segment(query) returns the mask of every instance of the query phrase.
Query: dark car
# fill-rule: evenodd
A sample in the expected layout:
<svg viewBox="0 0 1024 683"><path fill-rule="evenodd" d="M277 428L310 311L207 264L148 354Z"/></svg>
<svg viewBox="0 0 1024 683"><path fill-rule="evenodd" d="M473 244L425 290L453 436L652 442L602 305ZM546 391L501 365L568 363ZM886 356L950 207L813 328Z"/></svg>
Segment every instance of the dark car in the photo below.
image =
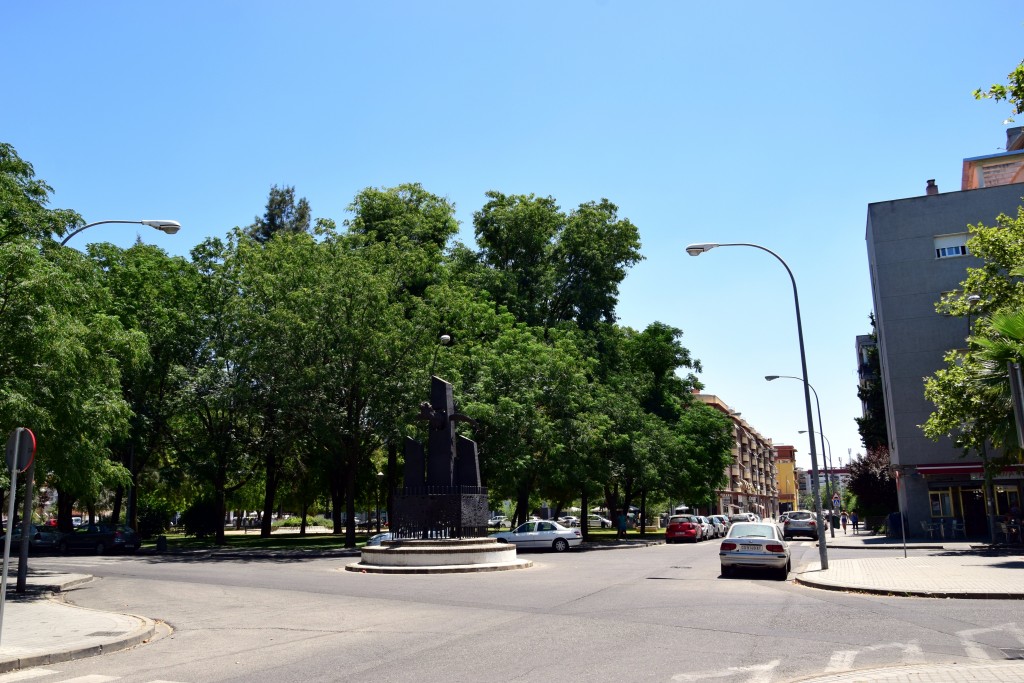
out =
<svg viewBox="0 0 1024 683"><path fill-rule="evenodd" d="M60 540L63 535L54 528L30 524L29 531L29 546L30 552L47 551L54 551L58 549ZM18 555L20 546L22 535L22 524L17 524L11 537L11 555ZM6 538L0 535L0 543L6 543Z"/></svg>
<svg viewBox="0 0 1024 683"><path fill-rule="evenodd" d="M59 552L67 552L73 550L91 550L98 554L102 554L109 551L134 552L139 548L139 537L133 529L125 525L101 524L84 524L76 528L70 533L63 535L59 543Z"/></svg>

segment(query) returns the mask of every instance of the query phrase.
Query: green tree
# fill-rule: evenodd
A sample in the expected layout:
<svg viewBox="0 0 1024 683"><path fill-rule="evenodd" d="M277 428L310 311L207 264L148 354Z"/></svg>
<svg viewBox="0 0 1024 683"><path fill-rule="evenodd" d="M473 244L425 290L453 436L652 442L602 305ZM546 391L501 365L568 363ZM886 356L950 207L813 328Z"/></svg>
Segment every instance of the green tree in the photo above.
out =
<svg viewBox="0 0 1024 683"><path fill-rule="evenodd" d="M999 102L1006 101L1012 106L1011 115L1005 122L1009 123L1014 121L1013 116L1024 113L1024 60L1007 76L1008 84L994 84L987 90L977 89L972 93L976 99L991 99Z"/></svg>
<svg viewBox="0 0 1024 683"><path fill-rule="evenodd" d="M121 249L111 244L94 244L89 247L90 256L103 274L103 281L110 293L111 313L116 316L124 327L142 336L145 341L144 353L137 363L125 365L121 378L123 395L132 411L129 433L112 445L118 461L128 469L131 481L129 487L117 487L111 517L119 519L123 493L127 493L126 522L137 529L139 485L144 473L150 465L149 482L152 487L159 484L159 472L167 459L173 412L173 398L180 388L181 373L177 371L193 359L200 344L198 321L201 317L195 306L199 275L194 266L181 257L170 257L162 249L138 242L129 249Z"/></svg>
<svg viewBox="0 0 1024 683"><path fill-rule="evenodd" d="M872 328L871 336L876 344L868 350L866 365L859 370L867 379L857 387L857 394L865 408L863 416L854 418L863 444L866 450L888 449L888 438L881 370L875 328L874 314L870 316Z"/></svg>
<svg viewBox="0 0 1024 683"><path fill-rule="evenodd" d="M309 232L311 225L311 212L309 204L305 198L300 198L296 203L294 187L288 186L279 188L275 185L270 190L264 215L255 217L253 224L248 229L249 234L260 243L264 243L270 240L275 234L284 233Z"/></svg>
<svg viewBox="0 0 1024 683"><path fill-rule="evenodd" d="M42 180L36 178L31 164L21 159L10 143L0 143L0 245L21 238L26 238L38 244L54 235L62 235L84 222L75 211L46 208L52 188Z"/></svg>

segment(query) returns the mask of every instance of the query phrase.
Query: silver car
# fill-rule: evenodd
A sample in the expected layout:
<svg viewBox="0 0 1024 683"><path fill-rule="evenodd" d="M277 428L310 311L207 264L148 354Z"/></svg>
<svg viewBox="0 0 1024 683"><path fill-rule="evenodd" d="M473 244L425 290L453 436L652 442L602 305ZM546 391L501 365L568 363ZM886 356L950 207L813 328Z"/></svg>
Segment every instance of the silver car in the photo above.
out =
<svg viewBox="0 0 1024 683"><path fill-rule="evenodd" d="M530 521L511 531L492 533L489 537L496 538L499 542L516 544L517 548L538 548L551 549L557 552L562 552L576 546L580 545L582 541L581 533L578 528L568 529L555 521Z"/></svg>
<svg viewBox="0 0 1024 683"><path fill-rule="evenodd" d="M721 517L716 515L712 515L707 518L713 529L713 537L718 538L724 537L727 531L727 526Z"/></svg>
<svg viewBox="0 0 1024 683"><path fill-rule="evenodd" d="M720 547L721 574L728 577L737 568L770 569L778 580L787 580L790 569L790 550L777 525L769 522L742 522L733 524Z"/></svg>

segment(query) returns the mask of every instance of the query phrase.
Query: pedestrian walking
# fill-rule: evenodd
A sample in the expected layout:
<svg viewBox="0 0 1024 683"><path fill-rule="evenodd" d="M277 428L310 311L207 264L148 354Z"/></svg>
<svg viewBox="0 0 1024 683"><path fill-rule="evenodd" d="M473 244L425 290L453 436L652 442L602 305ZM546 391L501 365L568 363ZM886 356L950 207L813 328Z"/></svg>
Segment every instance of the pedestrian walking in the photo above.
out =
<svg viewBox="0 0 1024 683"><path fill-rule="evenodd" d="M843 533L846 534L847 530L848 518L847 511L843 510L840 516L840 521Z"/></svg>
<svg viewBox="0 0 1024 683"><path fill-rule="evenodd" d="M859 518L858 514L855 509L850 515L850 521L852 525L855 535L859 533Z"/></svg>
<svg viewBox="0 0 1024 683"><path fill-rule="evenodd" d="M617 538L626 538L627 522L627 515L623 512L618 515L617 522Z"/></svg>

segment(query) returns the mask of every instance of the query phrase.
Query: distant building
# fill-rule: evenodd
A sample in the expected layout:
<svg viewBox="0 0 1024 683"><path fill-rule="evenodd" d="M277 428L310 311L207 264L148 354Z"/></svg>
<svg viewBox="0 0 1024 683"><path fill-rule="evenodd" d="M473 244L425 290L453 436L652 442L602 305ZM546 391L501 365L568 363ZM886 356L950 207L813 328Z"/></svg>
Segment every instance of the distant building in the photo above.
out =
<svg viewBox="0 0 1024 683"><path fill-rule="evenodd" d="M777 473L777 481L779 505L778 509L779 513L799 509L799 490L796 475L796 448L791 445L775 445L775 465Z"/></svg>
<svg viewBox="0 0 1024 683"><path fill-rule="evenodd" d="M921 428L935 407L924 398L924 380L945 365L942 356L950 349L965 348L968 331L965 319L939 315L933 308L943 293L959 289L967 268L982 265L967 249L968 224L995 225L998 214L1016 215L1024 193L1024 138L1021 127L1008 130L1006 152L963 160L962 189L957 192L940 193L933 180L928 182L923 196L873 203L868 206L866 236L891 462L901 476L900 505L908 517L910 533L921 536L928 525L940 520L948 526L953 518L964 520L968 536L984 537L987 532L986 499L990 499L996 514L1004 514L1021 499L1021 478L1018 472L1007 472L996 481L993 491L984 491L981 462L973 453L967 459L948 437L936 442L925 437Z"/></svg>
<svg viewBox="0 0 1024 683"><path fill-rule="evenodd" d="M771 440L761 435L717 396L706 394L695 394L695 398L721 411L732 419L734 438L732 463L726 468L726 487L716 492L717 508L712 514L731 514L741 512L752 512L761 516L776 517L779 511L779 494L775 456Z"/></svg>

